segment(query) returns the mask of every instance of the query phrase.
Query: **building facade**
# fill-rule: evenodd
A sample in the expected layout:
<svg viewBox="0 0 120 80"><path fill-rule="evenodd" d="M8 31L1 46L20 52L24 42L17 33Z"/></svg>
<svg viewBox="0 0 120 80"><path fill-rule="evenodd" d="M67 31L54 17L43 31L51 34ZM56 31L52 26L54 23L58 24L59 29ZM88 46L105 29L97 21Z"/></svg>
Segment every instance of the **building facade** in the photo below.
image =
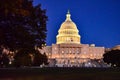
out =
<svg viewBox="0 0 120 80"><path fill-rule="evenodd" d="M58 66L68 66L66 67L73 66L80 66L82 62L83 63L89 61L91 59L101 59L103 56L105 49L104 47L96 47L95 44L90 44L92 45L86 44L81 44L80 40L81 38L81 36L79 34L79 30L78 30L76 25L71 19L71 15L69 11L68 12L66 15L66 19L61 25L59 30L58 31L58 35L56 37L56 44L52 44L52 46L47 46L43 48L43 50L47 55L49 59L50 64L54 64L53 63Z"/></svg>

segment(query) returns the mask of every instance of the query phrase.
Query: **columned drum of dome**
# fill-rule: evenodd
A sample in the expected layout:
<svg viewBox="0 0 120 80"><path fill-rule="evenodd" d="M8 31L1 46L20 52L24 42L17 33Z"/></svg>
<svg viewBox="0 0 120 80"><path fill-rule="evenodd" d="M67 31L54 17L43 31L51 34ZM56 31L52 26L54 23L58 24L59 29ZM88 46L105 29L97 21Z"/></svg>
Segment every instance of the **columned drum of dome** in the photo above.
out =
<svg viewBox="0 0 120 80"><path fill-rule="evenodd" d="M80 44L80 37L79 32L75 23L71 20L71 16L69 10L68 13L66 15L66 20L62 23L60 28L58 32L58 34L56 38L57 38L57 44L68 43L75 43Z"/></svg>

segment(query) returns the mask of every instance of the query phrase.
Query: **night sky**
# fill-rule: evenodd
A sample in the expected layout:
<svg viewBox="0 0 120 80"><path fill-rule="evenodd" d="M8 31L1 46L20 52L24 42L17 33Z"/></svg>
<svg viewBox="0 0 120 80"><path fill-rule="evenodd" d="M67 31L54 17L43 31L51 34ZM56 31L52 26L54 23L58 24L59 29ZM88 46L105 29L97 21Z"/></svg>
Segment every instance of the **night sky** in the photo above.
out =
<svg viewBox="0 0 120 80"><path fill-rule="evenodd" d="M120 0L34 0L34 5L41 3L42 7L42 9L46 9L47 11L46 15L48 16L47 27L47 40L46 38L47 45L51 45L56 43L56 36L58 33L58 31L62 22L65 20L67 11L69 9L70 11L72 20L76 23L78 30L79 28L79 33L81 36L81 43L84 44L96 44L96 46L113 47L116 45L120 44Z"/></svg>

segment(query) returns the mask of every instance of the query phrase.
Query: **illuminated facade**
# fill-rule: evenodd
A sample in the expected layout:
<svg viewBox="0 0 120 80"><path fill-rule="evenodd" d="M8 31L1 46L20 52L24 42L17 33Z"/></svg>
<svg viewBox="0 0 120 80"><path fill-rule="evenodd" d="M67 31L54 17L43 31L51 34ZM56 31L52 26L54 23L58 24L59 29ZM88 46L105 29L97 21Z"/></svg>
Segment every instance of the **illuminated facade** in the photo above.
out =
<svg viewBox="0 0 120 80"><path fill-rule="evenodd" d="M66 19L62 24L58 32L58 35L56 37L56 44L52 44L52 46L47 46L43 48L43 50L47 55L50 61L51 60L55 60L55 64L58 66L80 66L81 63L89 61L91 59L101 59L104 53L104 47L95 47L95 44L90 44L92 45L86 44L81 44L80 42L80 38L81 38L79 34L79 30L77 28L76 24L71 20L71 16L69 10L66 16Z"/></svg>
<svg viewBox="0 0 120 80"><path fill-rule="evenodd" d="M120 45L116 45L116 46L111 49L113 50L120 50Z"/></svg>

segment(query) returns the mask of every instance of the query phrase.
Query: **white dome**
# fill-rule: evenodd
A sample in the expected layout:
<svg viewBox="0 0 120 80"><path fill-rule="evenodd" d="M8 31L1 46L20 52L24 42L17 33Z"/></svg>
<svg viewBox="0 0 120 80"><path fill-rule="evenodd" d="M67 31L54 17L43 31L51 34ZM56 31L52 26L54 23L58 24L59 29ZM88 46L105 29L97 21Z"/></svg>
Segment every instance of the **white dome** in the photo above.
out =
<svg viewBox="0 0 120 80"><path fill-rule="evenodd" d="M70 21L67 21L63 22L60 28L60 30L63 29L73 29L77 30L76 24L74 22Z"/></svg>
<svg viewBox="0 0 120 80"><path fill-rule="evenodd" d="M66 43L80 43L80 37L79 32L75 23L71 20L70 16L71 16L69 12L69 10L66 16L66 20L62 23L58 32L59 34L57 36L57 44Z"/></svg>

